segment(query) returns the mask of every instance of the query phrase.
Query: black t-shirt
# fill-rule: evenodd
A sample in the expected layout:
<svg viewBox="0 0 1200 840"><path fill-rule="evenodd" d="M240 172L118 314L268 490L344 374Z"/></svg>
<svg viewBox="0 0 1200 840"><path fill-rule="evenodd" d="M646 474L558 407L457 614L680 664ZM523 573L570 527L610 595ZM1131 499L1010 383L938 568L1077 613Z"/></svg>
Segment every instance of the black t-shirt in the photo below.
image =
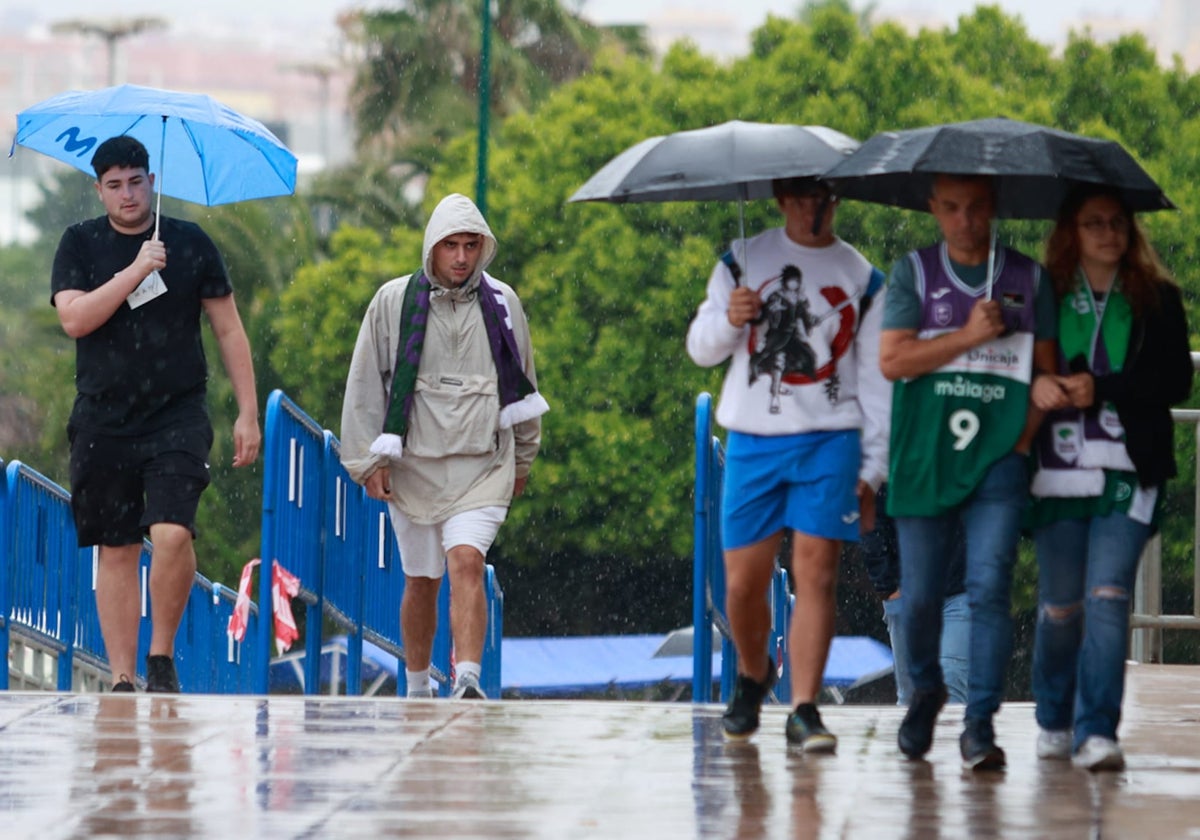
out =
<svg viewBox="0 0 1200 840"><path fill-rule="evenodd" d="M167 249L167 266L160 273L168 291L133 310L124 302L103 326L76 341L76 398L70 420L71 426L109 434L140 435L167 427L208 423L205 401L207 370L200 329L201 300L229 296L233 290L222 257L211 239L194 223L163 217L158 232ZM51 303L56 292L72 289L90 292L133 263L143 243L153 237L153 226L144 233L133 235L118 233L104 216L68 227L60 241L52 269Z"/></svg>

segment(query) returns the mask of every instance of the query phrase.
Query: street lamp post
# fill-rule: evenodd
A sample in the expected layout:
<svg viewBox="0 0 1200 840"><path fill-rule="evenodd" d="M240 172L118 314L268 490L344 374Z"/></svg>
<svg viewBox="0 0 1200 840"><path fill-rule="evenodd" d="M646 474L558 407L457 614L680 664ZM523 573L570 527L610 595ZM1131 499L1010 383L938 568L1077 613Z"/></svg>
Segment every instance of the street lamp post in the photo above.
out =
<svg viewBox="0 0 1200 840"><path fill-rule="evenodd" d="M490 102L490 62L491 0L481 0L482 10L482 27L479 84L479 126L477 160L476 203L480 211L486 216L487 156Z"/></svg>
<svg viewBox="0 0 1200 840"><path fill-rule="evenodd" d="M119 19L106 22L75 19L54 23L51 28L53 32L63 34L78 34L98 37L105 41L108 61L107 74L109 87L116 85L117 47L118 42L132 36L149 31L161 30L167 28L167 21L156 17L138 17L127 19Z"/></svg>
<svg viewBox="0 0 1200 840"><path fill-rule="evenodd" d="M318 81L319 91L318 140L322 163L322 167L328 167L330 158L329 137L329 126L330 80L336 70L334 66L323 63L300 63L286 66L286 69L314 78Z"/></svg>

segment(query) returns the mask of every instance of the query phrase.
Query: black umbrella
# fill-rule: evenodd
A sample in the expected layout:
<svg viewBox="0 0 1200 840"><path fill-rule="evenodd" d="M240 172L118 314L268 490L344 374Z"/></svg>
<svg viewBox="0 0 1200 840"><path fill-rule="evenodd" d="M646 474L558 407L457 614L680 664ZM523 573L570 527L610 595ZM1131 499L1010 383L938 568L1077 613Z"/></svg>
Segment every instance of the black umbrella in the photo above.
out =
<svg viewBox="0 0 1200 840"><path fill-rule="evenodd" d="M753 199L771 198L773 179L821 175L856 150L858 141L827 127L732 121L705 128L682 131L643 140L612 159L571 196L569 201L646 202Z"/></svg>
<svg viewBox="0 0 1200 840"><path fill-rule="evenodd" d="M1119 143L1079 135L1039 125L1001 118L993 118L907 130L881 132L862 144L857 151L825 173L840 197L926 211L933 178L937 173L996 176L997 192L996 217L1019 219L1055 219L1062 200L1072 188L1082 183L1106 184L1120 191L1134 212L1175 208L1151 177Z"/></svg>
<svg viewBox="0 0 1200 840"><path fill-rule="evenodd" d="M827 127L734 121L704 128L687 130L643 140L612 159L571 196L568 202L601 201L616 203L716 200L737 200L739 204L739 238L744 239L744 200L772 197L772 181L782 178L818 176L852 153L859 146L855 139Z"/></svg>

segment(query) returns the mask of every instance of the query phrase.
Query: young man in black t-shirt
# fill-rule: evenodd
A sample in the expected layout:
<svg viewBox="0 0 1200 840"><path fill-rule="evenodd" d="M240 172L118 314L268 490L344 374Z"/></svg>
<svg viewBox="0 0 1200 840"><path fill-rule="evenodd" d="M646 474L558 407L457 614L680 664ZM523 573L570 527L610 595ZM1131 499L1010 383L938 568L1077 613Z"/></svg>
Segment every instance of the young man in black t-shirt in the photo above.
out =
<svg viewBox="0 0 1200 840"><path fill-rule="evenodd" d="M233 298L233 292L220 252L197 224L153 216L151 201L154 181L145 147L133 137L119 136L101 143L93 158L97 192L107 214L69 227L63 234L53 263L51 299L65 332L76 340L76 397L68 425L72 506L80 546L100 546L95 588L98 614L116 691L134 691L141 598L138 565L143 538L148 535L153 546L149 585L152 631L146 674L147 691L180 691L173 660L174 642L196 571L195 518L201 493L209 482L208 457L213 435L206 407L207 368L200 334L200 312L207 313L240 410L234 425L234 467L254 463L261 443L253 366L249 344Z"/></svg>

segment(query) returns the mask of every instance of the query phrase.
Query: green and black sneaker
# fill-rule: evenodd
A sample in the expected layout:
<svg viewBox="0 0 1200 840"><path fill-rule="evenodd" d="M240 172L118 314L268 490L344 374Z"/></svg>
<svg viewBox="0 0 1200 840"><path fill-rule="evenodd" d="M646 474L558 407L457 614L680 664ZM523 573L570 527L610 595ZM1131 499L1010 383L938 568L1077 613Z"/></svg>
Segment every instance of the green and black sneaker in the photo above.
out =
<svg viewBox="0 0 1200 840"><path fill-rule="evenodd" d="M785 729L786 738L789 744L800 746L805 753L833 753L837 746L837 738L825 727L815 704L811 703L800 703L787 718Z"/></svg>

